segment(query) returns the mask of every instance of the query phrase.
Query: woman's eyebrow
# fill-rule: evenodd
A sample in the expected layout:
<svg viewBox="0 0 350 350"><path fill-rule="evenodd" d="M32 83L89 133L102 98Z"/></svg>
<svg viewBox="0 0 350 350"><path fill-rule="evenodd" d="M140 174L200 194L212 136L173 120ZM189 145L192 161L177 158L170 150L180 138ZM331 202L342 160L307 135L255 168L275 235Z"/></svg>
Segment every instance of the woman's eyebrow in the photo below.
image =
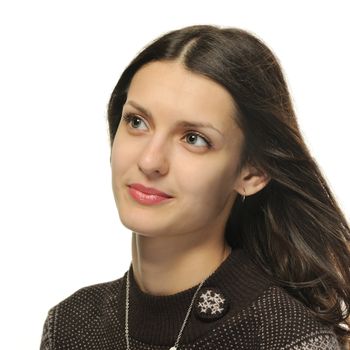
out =
<svg viewBox="0 0 350 350"><path fill-rule="evenodd" d="M223 136L224 136L221 131L220 131L211 124L209 123L196 122L188 121L182 120L184 121L178 121L177 124L178 125L182 127L192 127L197 128L195 127L201 128L199 127L209 128L213 129L219 133ZM148 110L140 105L134 101L130 100L129 100L124 104L128 104L139 110L141 112L146 115L150 118L153 119L152 113Z"/></svg>

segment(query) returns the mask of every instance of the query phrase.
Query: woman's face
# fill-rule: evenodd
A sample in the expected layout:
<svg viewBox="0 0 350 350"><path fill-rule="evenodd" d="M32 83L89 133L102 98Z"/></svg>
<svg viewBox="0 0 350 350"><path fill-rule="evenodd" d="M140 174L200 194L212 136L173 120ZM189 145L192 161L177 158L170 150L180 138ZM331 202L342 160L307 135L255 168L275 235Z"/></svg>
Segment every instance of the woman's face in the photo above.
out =
<svg viewBox="0 0 350 350"><path fill-rule="evenodd" d="M123 107L122 115L128 119L122 118L116 133L112 148L111 161L113 191L121 222L130 229L145 236L176 235L197 231L222 233L237 192L235 172L238 164L244 135L234 122L235 110L231 96L221 85L203 76L184 69L181 63L173 61L156 61L141 67L134 76L130 85L126 102ZM130 189L131 184L140 184L166 193L172 197L158 202L160 198L156 196L148 196Z"/></svg>

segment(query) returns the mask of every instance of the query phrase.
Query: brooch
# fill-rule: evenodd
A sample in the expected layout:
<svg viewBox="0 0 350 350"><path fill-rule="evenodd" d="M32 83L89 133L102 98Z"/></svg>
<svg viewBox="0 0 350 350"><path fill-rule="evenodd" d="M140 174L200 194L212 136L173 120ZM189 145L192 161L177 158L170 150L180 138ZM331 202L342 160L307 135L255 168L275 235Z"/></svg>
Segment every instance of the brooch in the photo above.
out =
<svg viewBox="0 0 350 350"><path fill-rule="evenodd" d="M229 302L227 298L218 288L212 287L203 287L199 292L195 302L195 315L200 319L205 321L209 321L216 320L220 318L226 314L229 308Z"/></svg>

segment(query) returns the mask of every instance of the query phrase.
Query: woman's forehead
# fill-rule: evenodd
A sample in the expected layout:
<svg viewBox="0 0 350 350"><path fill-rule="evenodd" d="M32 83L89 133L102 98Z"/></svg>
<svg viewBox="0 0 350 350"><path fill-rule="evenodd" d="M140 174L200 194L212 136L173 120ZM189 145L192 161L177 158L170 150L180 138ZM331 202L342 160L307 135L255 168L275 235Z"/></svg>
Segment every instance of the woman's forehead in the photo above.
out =
<svg viewBox="0 0 350 350"><path fill-rule="evenodd" d="M235 115L235 109L232 97L226 89L216 82L202 75L194 73L184 68L181 63L174 61L158 61L149 63L138 70L132 80L129 89L126 105L130 105L129 101L132 101L141 106L149 113L164 113L177 119L182 118L198 119L198 121L205 121L214 123L221 128L226 128L230 123L232 126L232 119Z"/></svg>

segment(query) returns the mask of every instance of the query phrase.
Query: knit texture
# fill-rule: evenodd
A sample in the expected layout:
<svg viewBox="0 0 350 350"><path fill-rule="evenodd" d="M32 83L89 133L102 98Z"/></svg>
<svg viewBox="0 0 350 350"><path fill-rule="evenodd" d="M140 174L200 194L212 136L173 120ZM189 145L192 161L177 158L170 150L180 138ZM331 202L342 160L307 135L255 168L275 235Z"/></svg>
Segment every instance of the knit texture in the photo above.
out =
<svg viewBox="0 0 350 350"><path fill-rule="evenodd" d="M213 350L242 349L278 350L341 350L333 331L316 320L307 307L290 295L283 289L273 284L269 279L249 258L243 250L235 249L207 280L199 291L179 343L178 350ZM126 272L124 276L116 280L89 286L80 289L50 309L44 324L40 350L107 350L126 349L125 328ZM155 296L143 292L136 283L131 265L130 271L129 320L129 341L131 349L144 350L169 350L175 343L193 296L199 284L187 290L169 296Z"/></svg>

